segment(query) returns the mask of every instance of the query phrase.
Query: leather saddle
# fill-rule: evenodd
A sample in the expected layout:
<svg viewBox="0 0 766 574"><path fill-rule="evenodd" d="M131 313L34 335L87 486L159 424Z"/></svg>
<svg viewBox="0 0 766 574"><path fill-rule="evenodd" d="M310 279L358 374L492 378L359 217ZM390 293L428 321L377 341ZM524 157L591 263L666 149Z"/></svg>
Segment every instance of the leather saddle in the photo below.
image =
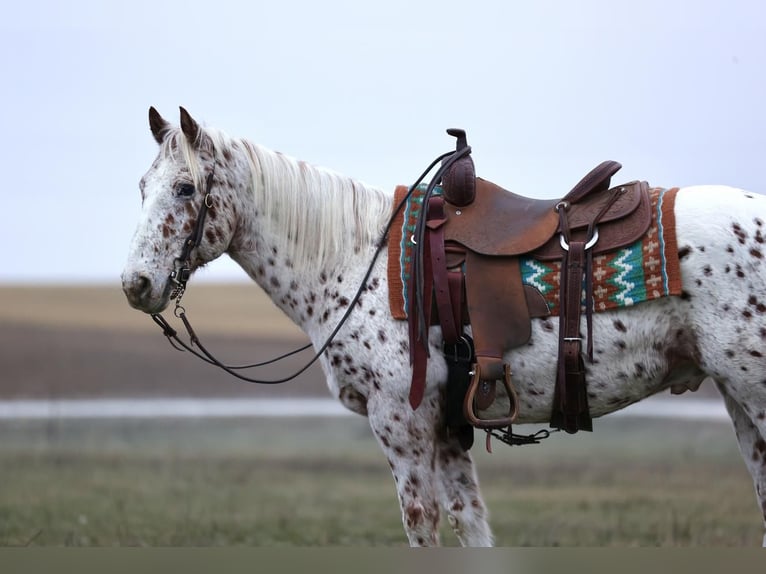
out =
<svg viewBox="0 0 766 574"><path fill-rule="evenodd" d="M441 177L442 196L432 196L423 210L427 247L415 255L429 260L422 267L427 275L428 296L420 300L430 309L417 309L414 296L409 314L411 346L424 344L424 337L417 338L413 323L418 316L429 315L427 324L440 323L445 344L458 344L465 324L471 324L475 354L470 383L464 397L463 415L472 426L485 429L509 427L517 416L519 407L510 367L502 358L508 350L527 344L531 335L531 318L551 315L547 304L540 292L521 282L520 257L561 262L558 365L551 425L571 433L593 429L588 407L580 327L583 300L587 318L588 354L592 356L591 299L592 256L624 247L642 238L652 221L647 182L636 181L610 188L611 177L622 167L617 161L606 161L597 166L560 199L534 199L515 194L476 176L464 130L447 130L458 139L456 152L464 153ZM507 415L486 417L482 415L495 401L497 381L501 381L510 402ZM414 353L414 371L410 402L416 408L424 385L424 366L416 364L418 353Z"/></svg>

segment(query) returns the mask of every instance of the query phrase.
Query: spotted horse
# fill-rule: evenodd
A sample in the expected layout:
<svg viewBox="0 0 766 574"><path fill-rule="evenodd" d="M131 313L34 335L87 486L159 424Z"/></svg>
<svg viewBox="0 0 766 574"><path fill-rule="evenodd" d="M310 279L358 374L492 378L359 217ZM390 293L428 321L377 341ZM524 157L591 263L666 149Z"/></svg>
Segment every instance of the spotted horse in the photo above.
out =
<svg viewBox="0 0 766 574"><path fill-rule="evenodd" d="M422 399L416 410L408 402L412 376L407 322L395 319L389 311L388 250L381 237L393 213L393 194L200 125L182 108L179 127L172 126L152 108L148 120L160 152L140 182L142 209L121 280L129 305L153 316L162 312L192 271L226 253L269 295L276 305L308 335L317 351L331 393L350 411L366 416L393 473L407 539L412 546L438 545L440 516L444 513L463 546L490 546L493 540L471 453L460 446L459 437L445 431L444 411L448 366L441 352L442 334L438 325L427 330L429 356ZM761 508L766 518L766 272L764 268L766 205L765 196L723 186L697 186L678 189L674 209L681 280L681 294L593 314L593 362L586 362L589 414L595 419L666 389L695 389L706 376L714 380L724 399ZM558 323L550 318L534 318L528 343L508 351L502 359L511 367L519 408L516 423L548 423L553 405L558 343ZM326 341L344 315L347 319L324 349ZM367 269L377 251L381 256Z"/></svg>

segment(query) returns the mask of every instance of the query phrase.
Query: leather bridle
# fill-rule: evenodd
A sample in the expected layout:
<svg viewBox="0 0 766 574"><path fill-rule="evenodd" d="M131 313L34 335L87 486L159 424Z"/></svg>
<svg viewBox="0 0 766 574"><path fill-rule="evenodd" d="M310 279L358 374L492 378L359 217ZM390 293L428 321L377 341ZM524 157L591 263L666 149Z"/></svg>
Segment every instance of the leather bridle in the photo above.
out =
<svg viewBox="0 0 766 574"><path fill-rule="evenodd" d="M215 169L213 168L206 178L205 193L202 204L199 209L195 226L191 233L184 242L180 256L174 260L174 268L169 275L169 279L173 287L173 291L171 292L170 299L179 301L185 292L186 286L192 272L191 257L192 251L199 246L202 240L205 221L208 211L213 205L213 198L211 191Z"/></svg>
<svg viewBox="0 0 766 574"><path fill-rule="evenodd" d="M174 287L169 299L175 300L174 315L182 321L189 337L188 343L181 339L178 333L160 313L151 314L152 319L160 327L170 343L176 350L189 352L204 361L220 368L231 375L246 382L261 384L279 384L292 380L306 371L324 352L330 345L350 315L364 291L378 257L385 246L387 237L396 216L404 207L414 191L438 162L443 162L427 186L426 196L430 196L446 171L459 159L470 153L472 149L468 146L460 150L447 152L436 158L410 187L406 195L395 208L382 234L365 275L356 293L336 326L312 358L296 372L286 377L270 380L252 378L241 374L237 371L265 366L279 361L310 348L311 343L267 361L246 365L235 366L224 364L206 349L195 332L186 314L186 310L180 303L192 271L191 258L193 250L201 244L204 234L204 226L208 210L214 205L214 197L211 193L214 176L214 169L207 175L205 192L194 229L184 242L180 256L174 260L174 268L169 275L169 280ZM415 234L419 245L424 232L420 224ZM420 336L427 336L427 326L422 325Z"/></svg>

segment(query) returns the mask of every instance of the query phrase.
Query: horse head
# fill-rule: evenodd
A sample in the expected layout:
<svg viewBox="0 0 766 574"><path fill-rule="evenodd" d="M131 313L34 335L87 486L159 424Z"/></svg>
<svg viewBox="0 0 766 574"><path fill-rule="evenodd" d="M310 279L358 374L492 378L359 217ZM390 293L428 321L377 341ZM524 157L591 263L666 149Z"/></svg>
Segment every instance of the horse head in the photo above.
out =
<svg viewBox="0 0 766 574"><path fill-rule="evenodd" d="M142 205L141 215L129 249L128 259L122 274L123 290L131 306L147 313L160 313L168 304L173 290L183 284L192 272L223 254L229 246L236 229L235 189L231 158L221 152L217 143L218 135L200 127L184 108L180 109L180 128L172 126L153 107L149 109L149 122L152 134L159 145L159 154L139 183Z"/></svg>

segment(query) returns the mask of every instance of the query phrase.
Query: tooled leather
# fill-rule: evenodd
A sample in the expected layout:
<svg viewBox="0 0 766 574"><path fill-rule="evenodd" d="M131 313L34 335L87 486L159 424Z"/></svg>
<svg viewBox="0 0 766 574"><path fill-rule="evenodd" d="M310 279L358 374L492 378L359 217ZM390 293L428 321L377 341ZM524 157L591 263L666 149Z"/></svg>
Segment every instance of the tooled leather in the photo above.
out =
<svg viewBox="0 0 766 574"><path fill-rule="evenodd" d="M598 225L599 239L590 251L594 256L625 247L641 239L648 230L651 223L651 204L648 192L649 188L647 182L635 182L621 186L626 190L604 216ZM577 205L572 206L568 215L570 223L570 241L586 241L587 228L595 213L608 199L608 194L603 194L598 201L588 205L587 211L581 211ZM544 245L529 255L542 261L560 260L563 253L557 233L549 239Z"/></svg>
<svg viewBox="0 0 766 574"><path fill-rule="evenodd" d="M542 260L561 259L562 252L558 242L559 220L555 207L561 200L538 200L516 195L490 182L476 178L476 199L471 205L460 207L445 202L445 214L449 221L446 238L461 244L470 250L487 255L502 255L509 256L530 253ZM638 240L647 230L651 221L651 210L647 182L633 182L620 186L626 190L607 211L602 218L599 229L600 238L595 249L597 253L619 248ZM580 239L594 216L609 199L609 193L593 193L570 206L568 216L573 239Z"/></svg>

